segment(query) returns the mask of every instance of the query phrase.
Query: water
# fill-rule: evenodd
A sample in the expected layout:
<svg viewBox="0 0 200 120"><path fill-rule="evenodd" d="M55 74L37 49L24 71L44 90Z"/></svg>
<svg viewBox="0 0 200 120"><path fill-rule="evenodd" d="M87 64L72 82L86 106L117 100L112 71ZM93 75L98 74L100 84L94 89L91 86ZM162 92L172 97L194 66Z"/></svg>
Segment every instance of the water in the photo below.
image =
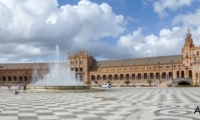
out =
<svg viewBox="0 0 200 120"><path fill-rule="evenodd" d="M56 61L53 63L49 65L49 73L47 74L42 78L38 75L37 67L36 65L33 72L32 83L32 84L40 86L62 86L79 85L84 85L84 83L80 80L81 78L81 76L76 76L75 72L70 70L71 69L67 66L67 62L59 62L59 46L56 46Z"/></svg>

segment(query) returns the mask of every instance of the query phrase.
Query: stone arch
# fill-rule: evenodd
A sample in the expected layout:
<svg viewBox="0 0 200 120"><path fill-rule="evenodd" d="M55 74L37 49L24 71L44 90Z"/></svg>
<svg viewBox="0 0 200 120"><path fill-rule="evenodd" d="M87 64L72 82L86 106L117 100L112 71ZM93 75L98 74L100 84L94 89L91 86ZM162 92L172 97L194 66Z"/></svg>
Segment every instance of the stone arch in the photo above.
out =
<svg viewBox="0 0 200 120"><path fill-rule="evenodd" d="M83 70L82 66L81 68L80 66L80 72L84 71Z"/></svg>
<svg viewBox="0 0 200 120"><path fill-rule="evenodd" d="M147 74L148 73L144 73L144 79L148 79Z"/></svg>
<svg viewBox="0 0 200 120"><path fill-rule="evenodd" d="M189 70L189 78L192 78L192 70Z"/></svg>
<svg viewBox="0 0 200 120"><path fill-rule="evenodd" d="M192 85L188 82L184 81L180 82L176 85Z"/></svg>
<svg viewBox="0 0 200 120"><path fill-rule="evenodd" d="M154 79L154 74L152 73L150 73L150 79Z"/></svg>
<svg viewBox="0 0 200 120"><path fill-rule="evenodd" d="M106 75L103 75L103 80L106 80Z"/></svg>
<svg viewBox="0 0 200 120"><path fill-rule="evenodd" d="M138 79L142 79L141 73L138 73Z"/></svg>
<svg viewBox="0 0 200 120"><path fill-rule="evenodd" d="M114 76L114 80L118 80L118 75L116 73Z"/></svg>
<svg viewBox="0 0 200 120"><path fill-rule="evenodd" d="M8 76L8 81L11 81L11 76Z"/></svg>
<svg viewBox="0 0 200 120"><path fill-rule="evenodd" d="M124 75L122 74L120 74L120 80L123 80L124 79Z"/></svg>
<svg viewBox="0 0 200 120"><path fill-rule="evenodd" d="M95 80L95 75L92 75L91 78L91 80Z"/></svg>
<svg viewBox="0 0 200 120"><path fill-rule="evenodd" d="M28 77L26 76L24 76L24 81L28 81Z"/></svg>
<svg viewBox="0 0 200 120"><path fill-rule="evenodd" d="M126 74L126 78L125 76L126 80L129 80L130 79L129 74Z"/></svg>
<svg viewBox="0 0 200 120"><path fill-rule="evenodd" d="M156 75L156 79L159 79L160 77L159 73L157 71Z"/></svg>
<svg viewBox="0 0 200 120"><path fill-rule="evenodd" d="M135 80L136 76L137 75L133 74L131 75L133 80Z"/></svg>
<svg viewBox="0 0 200 120"><path fill-rule="evenodd" d="M177 78L180 78L179 71L175 72L177 73Z"/></svg>
<svg viewBox="0 0 200 120"><path fill-rule="evenodd" d="M166 75L167 76L166 72L162 72L162 79L166 79Z"/></svg>
<svg viewBox="0 0 200 120"><path fill-rule="evenodd" d="M101 78L101 76L99 75L97 75L97 80L100 80Z"/></svg>
<svg viewBox="0 0 200 120"><path fill-rule="evenodd" d="M108 80L112 80L112 75L110 73L108 76Z"/></svg>
<svg viewBox="0 0 200 120"><path fill-rule="evenodd" d="M6 81L6 76L4 76L2 77L3 81Z"/></svg>
<svg viewBox="0 0 200 120"><path fill-rule="evenodd" d="M185 74L184 76L184 71L181 71L181 78L184 78Z"/></svg>

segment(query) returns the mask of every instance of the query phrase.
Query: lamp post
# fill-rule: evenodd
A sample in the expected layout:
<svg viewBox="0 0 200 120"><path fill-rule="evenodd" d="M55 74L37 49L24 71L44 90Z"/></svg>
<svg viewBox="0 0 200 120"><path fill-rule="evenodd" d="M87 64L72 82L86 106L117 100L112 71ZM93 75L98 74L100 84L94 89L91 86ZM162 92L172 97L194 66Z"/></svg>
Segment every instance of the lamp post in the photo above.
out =
<svg viewBox="0 0 200 120"><path fill-rule="evenodd" d="M160 62L158 62L159 75L159 81L161 84L160 77Z"/></svg>
<svg viewBox="0 0 200 120"><path fill-rule="evenodd" d="M173 74L173 61L171 59L172 71L172 79L173 85L174 87L174 83Z"/></svg>
<svg viewBox="0 0 200 120"><path fill-rule="evenodd" d="M178 65L179 67L179 78L181 78L180 66L182 65Z"/></svg>

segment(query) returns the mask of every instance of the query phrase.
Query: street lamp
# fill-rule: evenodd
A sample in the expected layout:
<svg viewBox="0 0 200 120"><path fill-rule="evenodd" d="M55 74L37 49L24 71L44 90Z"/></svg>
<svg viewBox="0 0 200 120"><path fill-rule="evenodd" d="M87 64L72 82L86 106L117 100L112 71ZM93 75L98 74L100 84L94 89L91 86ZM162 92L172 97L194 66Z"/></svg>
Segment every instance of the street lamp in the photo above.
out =
<svg viewBox="0 0 200 120"><path fill-rule="evenodd" d="M159 75L159 81L161 84L160 77L160 62L158 62Z"/></svg>
<svg viewBox="0 0 200 120"><path fill-rule="evenodd" d="M178 65L179 69L179 80L181 78L180 67L182 65Z"/></svg>
<svg viewBox="0 0 200 120"><path fill-rule="evenodd" d="M173 61L171 59L172 71L172 77L173 85L174 85L173 72Z"/></svg>

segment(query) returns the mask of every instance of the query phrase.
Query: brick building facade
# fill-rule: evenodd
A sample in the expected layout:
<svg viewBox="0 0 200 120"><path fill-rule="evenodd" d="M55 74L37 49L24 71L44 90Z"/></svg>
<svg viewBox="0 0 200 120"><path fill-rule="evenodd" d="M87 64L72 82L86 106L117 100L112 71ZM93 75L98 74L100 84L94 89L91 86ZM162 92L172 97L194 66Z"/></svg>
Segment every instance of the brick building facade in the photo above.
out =
<svg viewBox="0 0 200 120"><path fill-rule="evenodd" d="M178 55L162 56L142 58L124 59L117 60L113 60L97 61L93 56L89 55L87 51L80 51L74 55L72 55L68 52L67 63L66 61L66 66L68 65L72 71L76 71L76 74L79 74L81 80L85 82L89 81L93 82L96 81L101 84L109 81L113 84L122 84L125 80L129 80L137 84L144 84L148 82L146 81L150 79L153 81L173 79L180 78L187 78L192 79L194 83L199 82L200 72L200 47L195 47L190 31L188 29L188 33L186 35L185 43L182 49L182 54ZM38 70L38 73L41 78L50 71L48 69L50 63L9 63L5 64L1 63L0 66L0 82L9 82L13 83L24 82L31 82L32 77L32 73L35 68Z"/></svg>

